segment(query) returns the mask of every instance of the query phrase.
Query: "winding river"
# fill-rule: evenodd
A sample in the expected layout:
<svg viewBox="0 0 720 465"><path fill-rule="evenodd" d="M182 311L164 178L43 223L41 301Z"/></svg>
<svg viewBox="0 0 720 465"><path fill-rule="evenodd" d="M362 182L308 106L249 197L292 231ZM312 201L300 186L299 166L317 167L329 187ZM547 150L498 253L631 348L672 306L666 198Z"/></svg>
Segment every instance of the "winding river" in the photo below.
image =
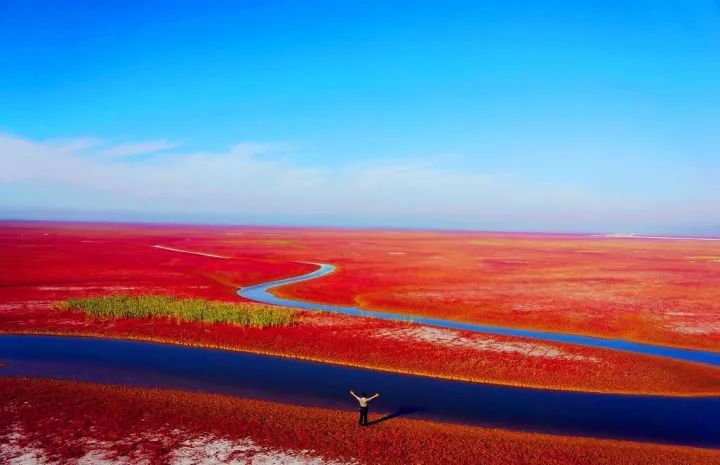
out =
<svg viewBox="0 0 720 465"><path fill-rule="evenodd" d="M716 426L720 413L720 397L680 398L662 396L618 395L517 388L447 380L228 351L134 341L73 337L17 335L0 335L0 359L8 363L0 368L0 376L52 378L133 386L191 390L306 405L354 410L356 404L347 394L349 389L382 392L382 399L374 405L380 412L371 414L371 419L388 420L400 416L529 431L720 448L720 429ZM583 345L716 365L720 365L720 354L641 344L625 341L529 330L479 325L360 309L356 307L327 305L275 297L271 289L324 276L334 271L332 265L318 264L319 268L308 274L240 289L238 295L255 301L298 308L399 321L414 321L439 327Z"/></svg>
<svg viewBox="0 0 720 465"><path fill-rule="evenodd" d="M686 349L638 343L620 339L613 339L508 327L490 326L426 317L412 316L395 313L362 309L358 307L331 305L288 299L276 296L271 291L272 289L325 276L335 271L335 267L329 264L311 263L320 267L316 270L303 275L242 288L237 291L238 296L259 302L308 310L317 310L361 317L368 317L396 321L411 321L438 327L509 336L517 336L532 339L564 343L643 354L711 365L720 366L720 353L707 351Z"/></svg>
<svg viewBox="0 0 720 465"><path fill-rule="evenodd" d="M720 398L683 398L582 393L506 387L445 380L228 351L122 340L50 336L0 335L0 358L8 363L0 369L0 376L28 376L146 387L157 387L218 393L304 405L355 410L356 403L348 394L349 389L382 392L382 398L373 405L370 420L401 416L529 431L611 438L715 448L720 447L720 429L716 426L720 413Z"/></svg>

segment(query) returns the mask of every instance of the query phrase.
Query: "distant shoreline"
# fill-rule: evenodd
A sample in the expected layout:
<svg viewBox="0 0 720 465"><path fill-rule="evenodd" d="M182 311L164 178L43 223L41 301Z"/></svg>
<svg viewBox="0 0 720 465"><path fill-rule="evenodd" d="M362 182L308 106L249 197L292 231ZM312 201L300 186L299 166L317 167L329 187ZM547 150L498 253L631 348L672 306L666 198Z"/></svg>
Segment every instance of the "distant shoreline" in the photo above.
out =
<svg viewBox="0 0 720 465"><path fill-rule="evenodd" d="M539 236L613 238L688 240L720 241L720 236L686 236L629 234L621 233L576 232L550 231L523 231L503 230L446 228L442 229L430 227L364 226L316 225L302 225L261 223L199 222L167 221L118 220L109 219L103 220L66 219L6 217L0 217L0 226L15 224L21 225L34 224L68 224L105 227L110 226L137 226L153 228L165 228L180 227L210 229L227 228L248 228L274 230L314 230L337 231L389 231L393 232L465 234L524 236Z"/></svg>

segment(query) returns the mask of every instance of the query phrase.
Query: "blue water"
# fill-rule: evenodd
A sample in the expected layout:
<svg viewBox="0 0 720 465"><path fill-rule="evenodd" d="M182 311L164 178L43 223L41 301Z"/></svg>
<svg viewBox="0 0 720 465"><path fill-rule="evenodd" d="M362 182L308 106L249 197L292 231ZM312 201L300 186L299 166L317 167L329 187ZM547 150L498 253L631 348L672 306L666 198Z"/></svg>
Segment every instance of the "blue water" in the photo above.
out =
<svg viewBox="0 0 720 465"><path fill-rule="evenodd" d="M457 322L448 320L414 316L378 311L367 310L356 307L321 304L278 297L272 294L269 290L285 285L306 281L324 276L335 271L335 267L328 264L317 264L319 269L308 274L238 289L237 294L245 298L259 302L310 310L318 310L355 316L377 318L396 321L411 321L439 327L501 335L516 336L532 339L557 342L643 354L711 365L720 366L720 353L707 351L685 349L638 343L620 339L612 339L543 331Z"/></svg>
<svg viewBox="0 0 720 465"><path fill-rule="evenodd" d="M380 392L382 397L371 404L370 421L395 413L409 417L522 430L720 448L720 434L717 421L720 416L720 398L686 398L593 394L506 387L444 380L227 351L118 340L70 337L1 335L0 340L0 358L9 363L0 369L0 376L32 376L135 386L196 390L305 405L338 408L354 412L356 403L347 390Z"/></svg>

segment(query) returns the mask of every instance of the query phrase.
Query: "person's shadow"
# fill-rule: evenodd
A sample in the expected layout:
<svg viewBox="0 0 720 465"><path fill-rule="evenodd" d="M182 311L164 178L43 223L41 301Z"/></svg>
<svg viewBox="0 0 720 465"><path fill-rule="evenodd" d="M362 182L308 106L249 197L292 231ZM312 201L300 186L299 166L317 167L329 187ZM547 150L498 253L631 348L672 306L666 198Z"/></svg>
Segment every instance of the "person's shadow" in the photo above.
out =
<svg viewBox="0 0 720 465"><path fill-rule="evenodd" d="M427 408L417 407L401 407L394 412L386 415L382 417L368 422L368 426L372 426L392 419L401 416L418 412L427 411Z"/></svg>

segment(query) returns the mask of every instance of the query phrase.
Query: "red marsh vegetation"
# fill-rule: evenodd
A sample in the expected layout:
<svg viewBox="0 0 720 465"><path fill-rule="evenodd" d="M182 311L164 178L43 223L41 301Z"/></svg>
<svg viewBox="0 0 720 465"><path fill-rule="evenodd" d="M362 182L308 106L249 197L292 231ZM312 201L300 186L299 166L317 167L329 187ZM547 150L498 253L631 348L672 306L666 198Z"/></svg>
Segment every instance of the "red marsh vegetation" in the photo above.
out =
<svg viewBox="0 0 720 465"><path fill-rule="evenodd" d="M4 262L0 277L12 284L20 284L34 272L70 287L78 272L96 269L98 284L144 275L147 287L163 285L170 292L232 299L234 287L300 274L313 269L312 265L297 262L326 262L338 266L338 271L323 278L284 287L276 292L289 297L485 324L556 331L626 339L648 343L714 350L720 350L720 241L557 235L243 227L149 226L102 224L5 223L0 228ZM35 268L51 266L52 257L68 259L51 248L71 245L75 254L92 253L92 263L75 256L65 268L58 264L45 272ZM230 257L226 260L159 249L147 249L154 245ZM99 252L100 247L119 247L123 250Z"/></svg>
<svg viewBox="0 0 720 465"><path fill-rule="evenodd" d="M0 454L10 460L20 457L63 463L205 463L246 463L254 459L261 463L364 464L448 464L475 463L487 465L542 465L577 464L600 465L708 465L720 463L720 451L705 449L525 433L429 422L397 417L360 430L356 423L356 414L350 401L346 411L301 407L247 399L197 393L120 387L49 380L0 378ZM371 420L381 415L373 412Z"/></svg>
<svg viewBox="0 0 720 465"><path fill-rule="evenodd" d="M304 273L315 267L281 258L286 248L304 248L284 238L288 232L258 228L154 227L34 223L10 224L0 227L0 243L4 252L0 259L0 332L81 335L149 340L256 352L394 371L501 384L588 391L693 395L716 395L720 390L720 372L718 368L612 351L510 337L495 336L400 323L302 311L291 326L260 329L159 318L89 318L80 312L53 310L55 302L73 298L112 295L165 295L237 302L236 287ZM306 235L341 234L336 231L299 231L295 232L301 242ZM336 279L346 267L336 274L317 280ZM276 250L259 253L267 244ZM176 250L154 248L160 243ZM319 261L333 261L322 255ZM256 249L249 245L256 240Z"/></svg>

